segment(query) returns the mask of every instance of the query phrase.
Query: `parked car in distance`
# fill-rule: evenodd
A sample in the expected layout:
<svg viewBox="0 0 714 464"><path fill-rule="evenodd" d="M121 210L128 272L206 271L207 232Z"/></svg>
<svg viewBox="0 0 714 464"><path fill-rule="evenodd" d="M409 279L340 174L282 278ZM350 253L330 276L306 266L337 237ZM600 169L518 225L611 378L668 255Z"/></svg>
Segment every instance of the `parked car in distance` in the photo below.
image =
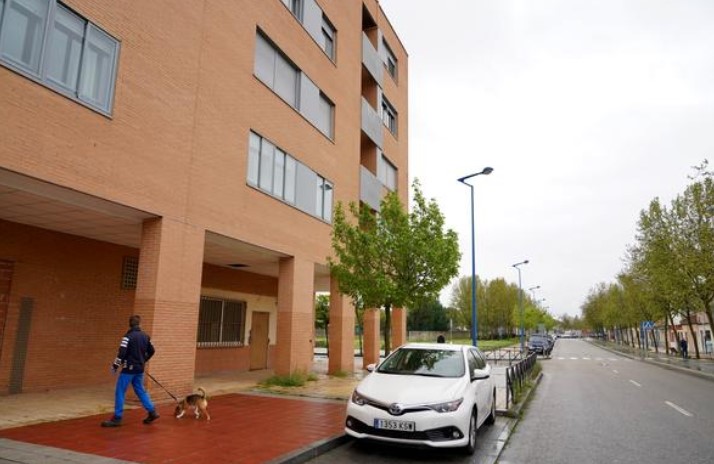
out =
<svg viewBox="0 0 714 464"><path fill-rule="evenodd" d="M545 356L549 356L551 353L554 345L548 337L549 336L538 334L534 334L529 337L528 342L528 348L529 352L534 352L541 355Z"/></svg>
<svg viewBox="0 0 714 464"><path fill-rule="evenodd" d="M345 428L346 433L356 438L437 448L459 447L469 454L475 451L477 431L481 425L495 423L496 388L491 373L491 367L477 348L466 345L455 345L439 343L405 344L396 350L377 366L367 366L373 369L356 387L347 406Z"/></svg>

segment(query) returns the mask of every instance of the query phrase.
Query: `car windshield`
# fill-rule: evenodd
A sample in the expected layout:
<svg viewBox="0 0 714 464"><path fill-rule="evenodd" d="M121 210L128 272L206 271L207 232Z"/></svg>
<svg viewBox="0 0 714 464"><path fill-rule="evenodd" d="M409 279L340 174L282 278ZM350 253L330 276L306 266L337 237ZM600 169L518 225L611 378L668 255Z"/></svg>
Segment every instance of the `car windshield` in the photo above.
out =
<svg viewBox="0 0 714 464"><path fill-rule="evenodd" d="M413 375L440 377L460 377L464 375L465 370L463 355L461 351L435 349L420 349L407 347L399 349L390 356L378 367L377 372L388 374Z"/></svg>

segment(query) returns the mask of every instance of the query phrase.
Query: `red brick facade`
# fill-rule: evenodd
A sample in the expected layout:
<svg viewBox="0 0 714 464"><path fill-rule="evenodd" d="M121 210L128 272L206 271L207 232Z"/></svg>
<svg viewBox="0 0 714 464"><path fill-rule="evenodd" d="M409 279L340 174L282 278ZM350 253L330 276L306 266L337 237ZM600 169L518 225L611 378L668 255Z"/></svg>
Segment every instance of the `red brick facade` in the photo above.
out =
<svg viewBox="0 0 714 464"><path fill-rule="evenodd" d="M247 183L249 133L254 130L334 185L334 203L362 200L361 167L377 177L379 153L364 134L360 101L386 95L399 114L396 136L384 126L381 150L397 170L397 189L405 199L408 191L407 134L407 55L376 0L315 1L337 30L336 56L333 62L281 0L228 0L125 2L67 1L63 2L120 42L112 116L100 114L0 62L0 344L0 395L9 393L13 380L25 392L115 382L108 369L131 314L140 313L158 351L148 370L178 395L191 389L196 375L250 369L252 312L269 313L267 366L282 374L310 368L314 343L314 292L336 289L329 276L326 257L331 254L330 223L288 204ZM334 104L334 136L326 136L254 75L256 34L259 28ZM201 296L240 302L246 306L240 341L205 347L197 342ZM332 326L330 371L351 370L354 311L347 298L333 295L331 307ZM380 83L365 84L363 37L369 37L375 48L385 39L398 60L398 80L386 75ZM122 284L125 257L139 258L135 288ZM27 332L26 351L16 337ZM375 25L363 31L367 15Z"/></svg>

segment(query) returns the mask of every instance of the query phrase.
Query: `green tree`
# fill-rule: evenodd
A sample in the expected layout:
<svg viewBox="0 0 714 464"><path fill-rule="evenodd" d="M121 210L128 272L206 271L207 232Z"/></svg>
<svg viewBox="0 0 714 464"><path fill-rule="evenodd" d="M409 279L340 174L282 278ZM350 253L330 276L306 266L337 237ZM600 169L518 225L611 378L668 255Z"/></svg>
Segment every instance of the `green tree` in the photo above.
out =
<svg viewBox="0 0 714 464"><path fill-rule="evenodd" d="M437 298L433 300L424 302L414 307L409 309L407 323L408 330L413 331L446 331L449 327L449 320L446 312L443 306Z"/></svg>
<svg viewBox="0 0 714 464"><path fill-rule="evenodd" d="M444 230L444 218L434 200L426 201L420 189L419 184L416 180L413 184L413 207L410 213L405 210L396 192L390 192L380 202L380 211L376 213L363 204L350 203L349 208L353 221L348 220L341 202L337 204L334 216L332 235L334 257L327 257L332 274L336 278L341 292L361 301L365 308L383 308L385 312L384 346L387 354L390 350L391 307L415 307L421 302L437 297L439 291L457 274L460 255L457 235L453 230Z"/></svg>
<svg viewBox="0 0 714 464"><path fill-rule="evenodd" d="M329 353L329 335L328 331L329 319L329 294L318 294L315 300L315 324L317 328L324 329L326 338L326 345Z"/></svg>
<svg viewBox="0 0 714 464"><path fill-rule="evenodd" d="M513 311L517 308L518 298L518 289L516 285L507 283L502 277L488 281L481 281L477 275L477 325L480 339L483 334L489 338L495 338L503 334L512 334L514 324L517 325L517 314ZM471 276L463 276L452 285L451 306L458 311L458 326L470 329L472 325L471 292Z"/></svg>

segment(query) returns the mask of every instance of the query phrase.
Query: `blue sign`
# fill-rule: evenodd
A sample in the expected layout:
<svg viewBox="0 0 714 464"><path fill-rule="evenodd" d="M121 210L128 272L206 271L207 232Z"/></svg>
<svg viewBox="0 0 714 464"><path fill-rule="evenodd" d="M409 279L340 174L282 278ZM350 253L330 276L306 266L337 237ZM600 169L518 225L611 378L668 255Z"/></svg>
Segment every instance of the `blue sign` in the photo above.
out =
<svg viewBox="0 0 714 464"><path fill-rule="evenodd" d="M643 324L643 328L646 330L652 330L654 327L654 322L652 321L645 321L641 324Z"/></svg>

